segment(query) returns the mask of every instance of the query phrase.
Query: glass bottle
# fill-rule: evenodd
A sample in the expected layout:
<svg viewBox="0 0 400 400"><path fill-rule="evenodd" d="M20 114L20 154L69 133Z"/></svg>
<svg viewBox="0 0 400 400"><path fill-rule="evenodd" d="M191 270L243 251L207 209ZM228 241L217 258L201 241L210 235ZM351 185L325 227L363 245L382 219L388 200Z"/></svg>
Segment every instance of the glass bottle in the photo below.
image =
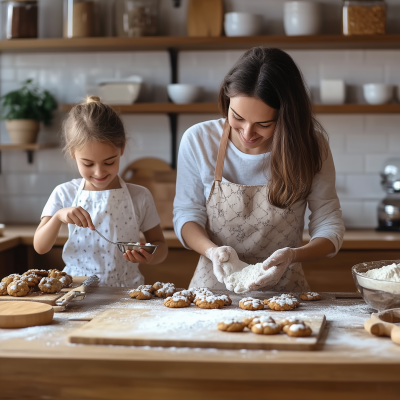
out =
<svg viewBox="0 0 400 400"><path fill-rule="evenodd" d="M7 39L20 38L38 38L38 3L36 0L22 1L2 1L2 16L3 38Z"/></svg>
<svg viewBox="0 0 400 400"><path fill-rule="evenodd" d="M99 5L98 0L64 0L64 11L63 9L64 18L63 35L65 38L82 37L91 37L99 35Z"/></svg>

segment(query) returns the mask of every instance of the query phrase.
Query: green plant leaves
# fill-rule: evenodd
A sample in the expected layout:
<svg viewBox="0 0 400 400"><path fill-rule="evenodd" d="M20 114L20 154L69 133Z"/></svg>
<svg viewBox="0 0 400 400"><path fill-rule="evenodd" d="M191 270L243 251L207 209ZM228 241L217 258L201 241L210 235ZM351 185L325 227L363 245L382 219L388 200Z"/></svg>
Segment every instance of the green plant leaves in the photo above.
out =
<svg viewBox="0 0 400 400"><path fill-rule="evenodd" d="M1 105L2 105L1 113L1 118L6 120L21 119L31 119L43 122L46 125L50 125L53 116L53 112L57 107L57 103L54 97L46 90L42 90L34 84L32 80L28 79L23 84L22 88L18 90L10 92L0 98Z"/></svg>

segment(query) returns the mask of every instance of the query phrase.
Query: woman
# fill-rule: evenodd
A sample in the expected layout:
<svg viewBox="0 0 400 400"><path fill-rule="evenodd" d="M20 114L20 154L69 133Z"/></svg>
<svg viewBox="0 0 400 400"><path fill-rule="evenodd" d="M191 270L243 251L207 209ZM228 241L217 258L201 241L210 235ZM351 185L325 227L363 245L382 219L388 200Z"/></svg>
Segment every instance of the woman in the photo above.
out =
<svg viewBox="0 0 400 400"><path fill-rule="evenodd" d="M190 286L205 286L216 289L225 289L223 282L227 275L244 267L240 260L248 264L263 263L265 274L251 285L250 289L299 292L309 290L300 262L334 256L341 247L344 231L339 202L335 188L335 168L324 130L313 117L311 104L301 73L290 56L281 50L256 47L246 52L226 76L220 89L219 102L224 118L195 125L184 134L179 150L177 188L174 204L174 225L176 234L185 246L198 252L201 256ZM311 212L309 226L311 241L302 247L302 234L307 203ZM231 269L223 268L228 259Z"/></svg>

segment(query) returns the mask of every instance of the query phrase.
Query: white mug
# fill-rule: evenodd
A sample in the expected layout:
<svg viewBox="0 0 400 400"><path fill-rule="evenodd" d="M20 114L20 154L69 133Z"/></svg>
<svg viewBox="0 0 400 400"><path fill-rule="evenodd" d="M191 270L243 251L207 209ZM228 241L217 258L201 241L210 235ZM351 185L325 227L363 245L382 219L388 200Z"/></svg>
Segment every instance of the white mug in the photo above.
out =
<svg viewBox="0 0 400 400"><path fill-rule="evenodd" d="M345 82L342 80L320 80L320 96L322 104L343 104L345 101Z"/></svg>

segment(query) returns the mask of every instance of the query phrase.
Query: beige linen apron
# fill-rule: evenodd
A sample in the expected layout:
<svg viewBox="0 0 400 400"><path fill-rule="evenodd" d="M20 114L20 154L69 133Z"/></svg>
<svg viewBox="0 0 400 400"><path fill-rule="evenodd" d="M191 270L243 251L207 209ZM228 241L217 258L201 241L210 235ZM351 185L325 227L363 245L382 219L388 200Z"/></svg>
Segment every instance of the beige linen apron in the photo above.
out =
<svg viewBox="0 0 400 400"><path fill-rule="evenodd" d="M268 185L255 185L251 186L232 183L222 179L224 161L231 128L226 120L224 127L217 158L214 183L207 201L206 208L208 217L206 230L211 240L218 246L230 246L236 250L240 260L249 264L254 264L266 260L273 252L284 247L296 248L302 245L302 223L291 209L280 209L271 205L268 200ZM277 285L273 287L266 287L260 290L301 292L310 290L302 269L301 263L293 263L288 268ZM225 285L217 280L213 272L212 261L201 255L189 287L206 287L216 289L226 289Z"/></svg>

